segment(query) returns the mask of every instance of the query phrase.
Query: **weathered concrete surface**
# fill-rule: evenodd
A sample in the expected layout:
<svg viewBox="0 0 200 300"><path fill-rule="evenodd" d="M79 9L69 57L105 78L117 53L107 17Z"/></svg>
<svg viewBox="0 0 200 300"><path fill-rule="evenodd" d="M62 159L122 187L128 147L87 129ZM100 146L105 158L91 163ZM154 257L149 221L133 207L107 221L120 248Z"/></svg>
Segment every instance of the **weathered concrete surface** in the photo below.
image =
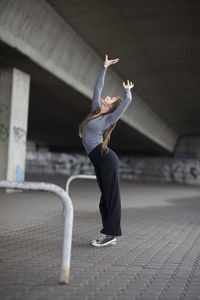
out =
<svg viewBox="0 0 200 300"><path fill-rule="evenodd" d="M73 28L102 56L106 51L114 56L121 58L121 63L115 65L115 69L124 79L133 78L136 84L136 90L138 94L163 120L181 136L192 134L199 134L200 122L199 114L200 108L200 102L196 99L200 99L199 79L200 75L200 63L199 59L200 47L199 31L200 25L200 0L183 0L179 1L171 0L123 0L105 0L97 1L89 0L85 1L79 0L47 0L63 19Z"/></svg>
<svg viewBox="0 0 200 300"><path fill-rule="evenodd" d="M28 119L29 97L30 76L15 68L13 69L7 69L1 68L0 71L0 137L0 180L4 180L23 181L25 172L26 150L26 143Z"/></svg>
<svg viewBox="0 0 200 300"><path fill-rule="evenodd" d="M83 39L81 39L57 13L53 10L51 6L44 1L40 0L35 1L27 0L14 1L12 0L0 2L0 39L9 45L16 48L36 63L63 81L89 98L91 98L95 82L102 65L103 61L86 43ZM171 128L137 95L133 92L133 101L128 112L126 112L122 118L129 125L165 149L171 152L173 151L177 138L176 132ZM118 94L123 97L122 79L114 70L109 70L106 81L103 96L107 94Z"/></svg>
<svg viewBox="0 0 200 300"><path fill-rule="evenodd" d="M68 299L73 300L88 299L120 299L124 300L137 299L151 300L156 299L172 299L197 300L200 293L199 281L200 277L200 252L199 248L200 238L199 213L200 205L199 196L200 188L179 185L135 184L130 181L121 181L122 207L122 225L123 235L118 240L116 246L99 249L90 246L90 242L100 230L100 218L98 210L98 200L100 195L97 183L93 181L81 180L72 183L70 192L74 203L75 211L72 251L72 266L69 286L58 286L59 277L63 226L62 205L60 200L53 195L39 192L6 194L0 190L0 265L1 269L0 278L0 285L1 299L28 299L32 300L39 299ZM65 181L64 177L49 178L50 182L60 183L62 188Z"/></svg>
<svg viewBox="0 0 200 300"><path fill-rule="evenodd" d="M198 185L200 184L200 176L199 143L197 137L194 139L184 139L177 151L176 157L152 157L128 155L120 155L120 178L133 180L136 182L160 182L162 183L167 182ZM36 149L35 144L29 142L28 145L26 157L26 173L43 173L51 175L60 174L67 176L78 174L94 174L94 168L86 154L72 153L59 153L48 151L48 148Z"/></svg>
<svg viewBox="0 0 200 300"><path fill-rule="evenodd" d="M200 161L200 135L189 135L191 136L187 136L180 138L177 144L174 155L176 158L187 159L195 159L199 161Z"/></svg>

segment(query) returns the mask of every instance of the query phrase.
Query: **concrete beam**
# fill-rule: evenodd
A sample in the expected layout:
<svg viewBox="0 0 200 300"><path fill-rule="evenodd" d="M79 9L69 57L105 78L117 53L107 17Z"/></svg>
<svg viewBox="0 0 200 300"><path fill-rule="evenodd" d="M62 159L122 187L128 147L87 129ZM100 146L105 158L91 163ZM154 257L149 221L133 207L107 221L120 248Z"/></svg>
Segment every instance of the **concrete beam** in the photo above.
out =
<svg viewBox="0 0 200 300"><path fill-rule="evenodd" d="M10 46L14 47L55 76L90 99L91 99L96 79L103 64L103 60L91 49L53 9L48 3L42 0L21 0L17 1L13 0L2 0L0 4L0 39ZM133 102L121 119L132 127L167 150L172 152L175 146L178 137L176 133L160 118L156 114L140 97L133 93ZM119 94L123 99L122 79L110 68L107 75L104 91L102 96L107 95Z"/></svg>

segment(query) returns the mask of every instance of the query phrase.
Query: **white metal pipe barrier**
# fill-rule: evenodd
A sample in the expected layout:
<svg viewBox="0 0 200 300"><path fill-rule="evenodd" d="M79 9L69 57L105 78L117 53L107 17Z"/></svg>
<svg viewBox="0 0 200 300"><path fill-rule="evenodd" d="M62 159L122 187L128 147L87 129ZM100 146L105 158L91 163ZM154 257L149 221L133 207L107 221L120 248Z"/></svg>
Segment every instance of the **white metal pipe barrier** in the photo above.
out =
<svg viewBox="0 0 200 300"><path fill-rule="evenodd" d="M82 174L84 175L76 174L78 175L73 175L68 178L67 180L65 189L68 195L69 195L69 186L72 180L80 178L85 179L96 179L96 176L94 175L88 175Z"/></svg>
<svg viewBox="0 0 200 300"><path fill-rule="evenodd" d="M65 284L69 283L70 264L71 256L72 233L73 223L73 207L71 199L67 193L60 187L54 184L38 182L18 182L4 181L0 181L0 188L7 189L31 190L54 192L56 194L60 197L63 202L64 208L66 213L64 221L64 233L63 240L62 261L62 265L59 284Z"/></svg>
<svg viewBox="0 0 200 300"><path fill-rule="evenodd" d="M68 195L69 197L69 187L71 182L75 179L80 179L78 178L85 179L96 179L96 176L94 175L76 174L78 175L73 175L71 176L67 179L65 188L66 192ZM63 204L63 213L65 216L65 207Z"/></svg>

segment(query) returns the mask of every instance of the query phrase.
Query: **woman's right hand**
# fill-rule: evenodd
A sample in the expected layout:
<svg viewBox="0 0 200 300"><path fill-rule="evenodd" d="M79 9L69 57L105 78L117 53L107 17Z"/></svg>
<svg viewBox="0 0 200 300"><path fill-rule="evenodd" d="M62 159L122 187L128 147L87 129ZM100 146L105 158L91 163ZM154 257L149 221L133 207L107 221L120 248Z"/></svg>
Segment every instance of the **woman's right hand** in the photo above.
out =
<svg viewBox="0 0 200 300"><path fill-rule="evenodd" d="M134 87L134 85L131 81L129 84L129 80L127 80L127 84L126 85L124 81L123 84L124 89L125 88L129 88L130 89Z"/></svg>
<svg viewBox="0 0 200 300"><path fill-rule="evenodd" d="M108 68L111 64L114 64L118 62L119 60L119 58L111 60L108 59L108 55L106 54L105 56L104 67Z"/></svg>

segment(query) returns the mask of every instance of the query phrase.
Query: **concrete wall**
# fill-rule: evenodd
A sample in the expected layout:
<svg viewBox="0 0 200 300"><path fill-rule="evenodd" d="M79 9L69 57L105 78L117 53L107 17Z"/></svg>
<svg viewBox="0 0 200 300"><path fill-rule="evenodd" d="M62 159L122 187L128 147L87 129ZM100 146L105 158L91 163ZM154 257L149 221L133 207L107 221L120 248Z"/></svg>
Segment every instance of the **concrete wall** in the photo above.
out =
<svg viewBox="0 0 200 300"><path fill-rule="evenodd" d="M200 161L200 136L197 135L193 136L188 136L180 138L175 151L175 158L186 159L195 159L199 161Z"/></svg>
<svg viewBox="0 0 200 300"><path fill-rule="evenodd" d="M187 184L200 184L200 160L194 159L183 159L163 157L162 158L134 157L135 156L130 157L120 156L120 178L132 180L138 182L175 182ZM68 176L75 174L94 174L94 169L90 162L89 158L85 155L77 154L55 153L50 153L45 147L37 150L33 143L28 143L28 146L26 162L26 173L36 173L38 172L50 174L62 174Z"/></svg>

